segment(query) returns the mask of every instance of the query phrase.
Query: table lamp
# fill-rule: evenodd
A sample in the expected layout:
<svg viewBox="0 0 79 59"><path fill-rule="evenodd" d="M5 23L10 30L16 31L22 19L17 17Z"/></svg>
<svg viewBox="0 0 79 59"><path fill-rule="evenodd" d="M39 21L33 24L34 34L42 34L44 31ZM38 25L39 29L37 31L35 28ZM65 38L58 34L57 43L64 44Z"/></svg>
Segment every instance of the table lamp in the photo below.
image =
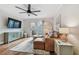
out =
<svg viewBox="0 0 79 59"><path fill-rule="evenodd" d="M67 42L67 36L69 33L69 29L67 28L59 28L59 37L62 41Z"/></svg>

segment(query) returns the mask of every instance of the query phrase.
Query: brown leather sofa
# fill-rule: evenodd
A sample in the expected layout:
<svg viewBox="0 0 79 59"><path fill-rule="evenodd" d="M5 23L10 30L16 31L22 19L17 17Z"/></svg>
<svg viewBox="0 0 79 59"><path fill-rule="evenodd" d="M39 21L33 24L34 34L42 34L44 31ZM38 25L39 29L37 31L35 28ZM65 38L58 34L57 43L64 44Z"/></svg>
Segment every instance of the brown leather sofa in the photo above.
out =
<svg viewBox="0 0 79 59"><path fill-rule="evenodd" d="M39 49L44 50L45 48L45 43L43 39L44 38L36 38L34 41L34 49Z"/></svg>
<svg viewBox="0 0 79 59"><path fill-rule="evenodd" d="M40 41L35 41L34 44L34 49L39 49L44 50L45 48L45 43Z"/></svg>
<svg viewBox="0 0 79 59"><path fill-rule="evenodd" d="M38 40L34 41L34 49L37 49L49 51L54 51L54 42L53 38L45 38L45 40L44 41L40 41ZM41 38L40 37L40 39L41 39Z"/></svg>

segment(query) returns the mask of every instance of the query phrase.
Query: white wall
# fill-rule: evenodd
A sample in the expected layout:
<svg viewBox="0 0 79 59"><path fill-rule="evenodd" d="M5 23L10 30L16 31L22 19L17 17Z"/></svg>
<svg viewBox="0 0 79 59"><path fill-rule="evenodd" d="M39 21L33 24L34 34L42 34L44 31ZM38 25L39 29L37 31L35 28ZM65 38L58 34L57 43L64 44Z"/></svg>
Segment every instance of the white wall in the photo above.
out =
<svg viewBox="0 0 79 59"><path fill-rule="evenodd" d="M6 27L7 22L8 18L9 17L19 20L23 21L23 19L19 19L21 18L14 16L16 15L9 14L6 12L2 10L0 10L0 28L2 28ZM23 23L22 24L23 26Z"/></svg>
<svg viewBox="0 0 79 59"><path fill-rule="evenodd" d="M70 32L69 38L69 42L71 42L73 44L74 48L74 50L75 54L79 54L79 5L63 5L61 9L60 10L57 15L61 15L61 21L62 27L68 27Z"/></svg>

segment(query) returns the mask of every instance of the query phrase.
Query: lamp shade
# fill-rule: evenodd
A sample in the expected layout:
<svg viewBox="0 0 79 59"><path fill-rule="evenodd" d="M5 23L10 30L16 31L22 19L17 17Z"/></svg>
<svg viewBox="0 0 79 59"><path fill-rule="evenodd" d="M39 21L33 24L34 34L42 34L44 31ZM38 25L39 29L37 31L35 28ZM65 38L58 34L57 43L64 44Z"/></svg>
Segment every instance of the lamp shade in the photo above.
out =
<svg viewBox="0 0 79 59"><path fill-rule="evenodd" d="M67 28L59 28L59 33L66 34L70 33L69 32L69 29Z"/></svg>

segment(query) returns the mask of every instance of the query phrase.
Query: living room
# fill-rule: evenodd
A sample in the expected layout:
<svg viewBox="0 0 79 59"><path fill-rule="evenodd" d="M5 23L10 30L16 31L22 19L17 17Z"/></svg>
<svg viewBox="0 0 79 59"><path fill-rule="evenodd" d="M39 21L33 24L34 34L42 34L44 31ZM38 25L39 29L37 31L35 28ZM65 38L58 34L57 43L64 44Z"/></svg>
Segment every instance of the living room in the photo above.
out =
<svg viewBox="0 0 79 59"><path fill-rule="evenodd" d="M78 36L79 34L78 29L79 31L78 25L79 27L79 15L78 17L79 13L78 14L79 10L79 6L77 3L76 5L72 4L71 5L67 4L1 4L0 7L0 31L1 29L0 36L0 55L78 55L79 53L79 47L78 49L79 39L78 41L79 36ZM17 28L16 24L15 26L13 25L17 23L17 22L21 23L18 28ZM11 24L11 20L12 21L14 22L12 26ZM30 7L30 14L27 10L29 10ZM31 12L32 10L33 12L32 14ZM55 46L57 45L58 47ZM34 12L35 11L37 12Z"/></svg>
<svg viewBox="0 0 79 59"><path fill-rule="evenodd" d="M34 23L35 22L37 23L37 22L40 23L45 20L45 22L49 22L49 23L52 22L52 18L51 17L45 17L44 16L40 18L39 16L37 17L33 15L30 16L28 16L28 14L27 14L25 16L21 14L19 14L19 11L22 11L16 8L17 4L14 5L10 4L8 5L8 4L2 4L2 5L0 5L0 14L2 15L0 17L2 18L0 20L1 20L0 27L1 28L1 35L0 38L2 39L0 40L0 44L5 44L10 42L16 40L16 36L17 36L17 34L16 34L17 32L20 32L21 30L24 30L22 31L23 34L21 35L22 38L22 35L24 35L25 33L28 33L28 36L32 36L32 33L31 33L33 31L31 30L31 26L30 27L31 23ZM10 28L11 23L10 25L8 25L9 24L9 22L11 19L14 19L14 20L20 20L22 23L21 29L20 28L19 29L18 28L16 29L15 28ZM12 36L10 37L9 35L13 35L14 36L15 35L15 38L13 39L13 37ZM16 13L12 12L13 9L18 12L15 12ZM8 33L8 32L16 32L16 33L12 34L12 33ZM37 32L40 33L37 26ZM9 40L7 40L7 34L9 38L8 38ZM19 5L25 7L24 5ZM16 14L17 16L14 15L14 14L17 13L17 14ZM12 10L9 9L10 7ZM27 16L25 19L24 17ZM49 26L52 29L50 26L51 26L51 24ZM26 6L29 4L26 4ZM13 6L13 9L12 9L12 6ZM13 15L12 13L14 13ZM49 21L47 19L49 19ZM43 31L42 29L41 31ZM20 35L19 33L18 35ZM3 49L1 48L1 50ZM6 10L4 11L4 10ZM19 16L19 15L21 15ZM26 24L26 23L28 23ZM40 28L42 28L40 27ZM42 34L44 34L42 33ZM8 41L10 41L8 42ZM44 5L45 6L45 5ZM46 5L47 6L47 5ZM50 6L50 5L49 5ZM18 14L18 15L17 14ZM22 16L23 16L23 17ZM41 19L41 20L40 20ZM28 21L27 20L28 20ZM38 21L39 21L39 22ZM39 26L39 25L38 25ZM8 27L9 27L9 28ZM50 29L49 29L50 30ZM8 33L8 34L7 33ZM27 36L27 35L26 35ZM5 37L4 37L5 36Z"/></svg>

